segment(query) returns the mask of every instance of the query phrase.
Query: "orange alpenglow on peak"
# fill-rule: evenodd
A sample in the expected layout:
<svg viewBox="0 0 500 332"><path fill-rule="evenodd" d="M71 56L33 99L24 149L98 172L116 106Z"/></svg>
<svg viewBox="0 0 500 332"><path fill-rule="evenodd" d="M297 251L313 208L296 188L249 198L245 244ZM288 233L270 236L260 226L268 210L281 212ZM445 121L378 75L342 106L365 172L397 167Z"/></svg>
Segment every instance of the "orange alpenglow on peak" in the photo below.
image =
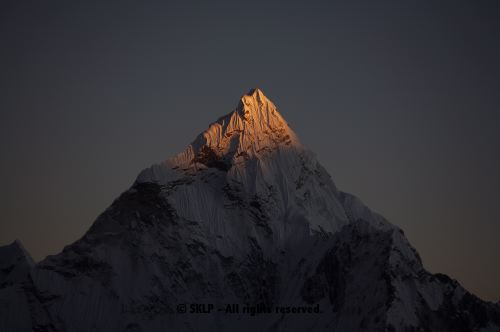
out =
<svg viewBox="0 0 500 332"><path fill-rule="evenodd" d="M271 126L274 124L278 125L286 122L277 110L276 106L268 99L260 89L256 88L250 90L248 94L243 95L240 100L237 110L239 114L246 120L252 119L264 126L266 125Z"/></svg>
<svg viewBox="0 0 500 332"><path fill-rule="evenodd" d="M267 151L279 149L304 149L296 135L278 111L273 102L268 99L260 89L254 88L240 98L239 104L235 110L221 117L213 123L190 144L185 151L168 160L167 163L184 168L191 166L201 152L205 153L209 151L217 157L227 159L235 159L239 156L256 157Z"/></svg>

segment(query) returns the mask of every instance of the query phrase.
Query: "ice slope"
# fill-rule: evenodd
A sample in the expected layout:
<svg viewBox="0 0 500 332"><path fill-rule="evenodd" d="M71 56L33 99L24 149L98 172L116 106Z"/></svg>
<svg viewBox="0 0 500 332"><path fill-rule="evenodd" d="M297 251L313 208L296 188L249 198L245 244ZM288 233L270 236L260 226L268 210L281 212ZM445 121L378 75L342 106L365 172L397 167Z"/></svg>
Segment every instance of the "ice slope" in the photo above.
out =
<svg viewBox="0 0 500 332"><path fill-rule="evenodd" d="M138 182L153 182L165 185L174 180L190 179L190 186L181 186L169 195L169 200L177 212L182 217L199 221L222 235L232 232L238 232L239 226L226 222L228 210L222 201L221 187L225 194L237 192L242 201L253 201L269 214L269 226L272 230L275 242L282 244L287 231L287 226L302 224L311 231L319 231L334 232L347 223L348 218L337 198L338 192L330 177L316 159L313 153L305 148L272 103L259 89L255 89L242 97L236 110L220 118L201 134L180 154L142 172L138 178Z"/></svg>

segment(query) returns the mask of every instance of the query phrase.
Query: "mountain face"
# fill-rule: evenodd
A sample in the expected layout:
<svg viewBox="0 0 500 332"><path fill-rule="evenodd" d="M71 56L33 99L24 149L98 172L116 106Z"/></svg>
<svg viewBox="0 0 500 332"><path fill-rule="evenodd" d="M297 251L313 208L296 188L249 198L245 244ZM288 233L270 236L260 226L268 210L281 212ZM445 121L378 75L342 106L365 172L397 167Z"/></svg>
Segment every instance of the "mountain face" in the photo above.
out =
<svg viewBox="0 0 500 332"><path fill-rule="evenodd" d="M481 301L447 276L426 272L416 251L408 242L401 230L370 210L356 197L338 190L330 177L311 152L305 148L272 103L256 88L242 97L237 109L213 123L181 153L141 172L132 186L119 197L102 213L84 236L58 254L35 264L19 242L0 248L0 331L130 331L500 331L500 306Z"/></svg>

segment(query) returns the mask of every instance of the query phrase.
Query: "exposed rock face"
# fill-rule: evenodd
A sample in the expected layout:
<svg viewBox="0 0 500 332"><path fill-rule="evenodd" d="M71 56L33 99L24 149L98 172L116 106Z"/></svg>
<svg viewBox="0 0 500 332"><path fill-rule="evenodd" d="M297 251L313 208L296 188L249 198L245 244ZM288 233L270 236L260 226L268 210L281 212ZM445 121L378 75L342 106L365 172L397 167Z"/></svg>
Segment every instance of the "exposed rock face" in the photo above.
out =
<svg viewBox="0 0 500 332"><path fill-rule="evenodd" d="M492 303L483 302L445 275L433 275L423 269L419 256L407 241L401 230L367 208L356 197L339 191L311 152L304 147L273 105L257 88L243 97L237 109L214 123L180 154L141 172L134 184L100 215L91 228L81 239L35 265L18 242L0 249L0 331L308 331L498 331L500 326L500 307ZM191 304L203 304L202 312L215 305L210 313L190 313ZM254 315L242 311L246 304L257 307L261 312ZM239 304L238 312L227 313L227 304ZM182 313L182 304L187 304L187 313Z"/></svg>

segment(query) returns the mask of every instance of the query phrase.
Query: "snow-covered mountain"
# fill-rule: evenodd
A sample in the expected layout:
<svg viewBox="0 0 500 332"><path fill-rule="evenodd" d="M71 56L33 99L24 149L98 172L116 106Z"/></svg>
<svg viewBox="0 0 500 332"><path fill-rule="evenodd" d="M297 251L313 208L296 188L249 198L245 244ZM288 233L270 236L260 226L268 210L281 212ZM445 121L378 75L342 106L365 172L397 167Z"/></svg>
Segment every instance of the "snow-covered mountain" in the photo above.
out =
<svg viewBox="0 0 500 332"><path fill-rule="evenodd" d="M98 218L87 233L60 253L35 264L19 242L0 248L0 331L236 331L500 331L500 309L498 305L480 300L447 276L426 272L414 247L409 244L401 230L370 210L356 197L338 190L330 177L311 152L305 148L272 103L258 88L243 96L237 108L213 123L181 153L141 172L132 187L115 200Z"/></svg>

